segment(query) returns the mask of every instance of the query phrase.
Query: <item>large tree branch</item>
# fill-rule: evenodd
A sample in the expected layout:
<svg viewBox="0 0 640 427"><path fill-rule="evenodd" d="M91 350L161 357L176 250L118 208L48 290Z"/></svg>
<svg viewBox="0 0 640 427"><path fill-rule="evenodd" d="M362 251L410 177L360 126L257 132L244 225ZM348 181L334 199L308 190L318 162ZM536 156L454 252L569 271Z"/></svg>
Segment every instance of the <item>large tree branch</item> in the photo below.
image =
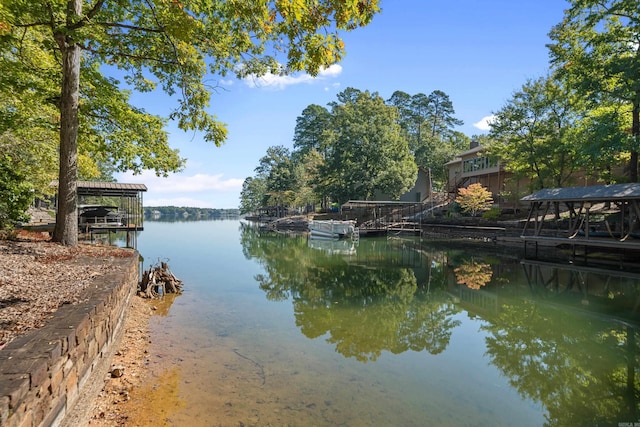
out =
<svg viewBox="0 0 640 427"><path fill-rule="evenodd" d="M85 25L90 22L93 18L100 10L104 4L106 0L97 0L95 4L94 5L84 17L76 24L78 28Z"/></svg>
<svg viewBox="0 0 640 427"><path fill-rule="evenodd" d="M638 17L637 17L630 13L626 13L620 10L619 4L608 5L606 1L595 2L595 10L590 15L598 21L606 18L606 16L613 16L621 18L626 18L633 22L638 22ZM574 6L574 10L578 11L581 9ZM595 27L595 22L591 25Z"/></svg>
<svg viewBox="0 0 640 427"><path fill-rule="evenodd" d="M124 128L117 120L113 119L111 115L107 112L106 114L101 114L95 113L91 111L83 110L82 112L85 117L91 118L95 119L99 121L103 121L111 125L113 129L123 130Z"/></svg>
<svg viewBox="0 0 640 427"><path fill-rule="evenodd" d="M161 25L160 28L150 28L116 22L93 21L93 18L104 4L104 0L101 0L97 2L89 13L85 15L78 21L74 23L68 23L66 26L68 30L74 30L86 26L91 23L97 25L108 28L118 28L135 31L163 34L165 31ZM53 12L48 2L46 6L51 19L47 21L38 21L27 23L17 23L13 25L18 28L27 28L41 26L45 26L55 28L56 24Z"/></svg>
<svg viewBox="0 0 640 427"><path fill-rule="evenodd" d="M159 58L155 57L139 55L129 54L122 52L108 52L110 51L102 52L92 48L88 46L84 46L80 45L84 51L88 52L95 55L106 55L114 57L121 57L129 59L136 61L145 62L155 62L159 64L166 65L170 65L175 66L180 64L177 60L163 60Z"/></svg>
<svg viewBox="0 0 640 427"><path fill-rule="evenodd" d="M166 32L163 28L150 28L120 23L112 22L103 22L97 21L93 24L109 28L119 28L136 31L163 34Z"/></svg>
<svg viewBox="0 0 640 427"><path fill-rule="evenodd" d="M78 15L80 19L75 22L71 20L74 14L70 13L67 14L67 21L66 25L67 29L72 31L83 27L90 23L92 19L100 10L104 4L105 0L97 0L96 2L86 15L81 15L83 16Z"/></svg>
<svg viewBox="0 0 640 427"><path fill-rule="evenodd" d="M168 43L171 47L174 57L180 71L181 76L185 76L183 68L178 59L179 57L178 50L175 44L169 35L163 30L162 32ZM153 18L159 28L164 28L158 19L158 17L154 6L151 0L145 0L145 2L148 6L152 13ZM187 84L184 79L180 79L183 83L180 88L182 95L184 99L188 99L187 92Z"/></svg>

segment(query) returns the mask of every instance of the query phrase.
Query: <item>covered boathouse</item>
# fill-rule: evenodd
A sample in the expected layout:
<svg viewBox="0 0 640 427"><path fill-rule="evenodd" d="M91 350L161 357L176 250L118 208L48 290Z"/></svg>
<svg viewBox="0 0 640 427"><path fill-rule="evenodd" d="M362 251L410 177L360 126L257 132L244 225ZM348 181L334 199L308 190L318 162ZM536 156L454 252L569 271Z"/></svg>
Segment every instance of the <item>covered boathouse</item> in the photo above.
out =
<svg viewBox="0 0 640 427"><path fill-rule="evenodd" d="M143 184L96 181L77 181L78 231L81 236L88 238L92 241L99 235L107 235L111 244L111 233L126 232L127 246L136 248L136 232L144 230L143 221L144 217L143 206L143 193L147 191L147 187ZM55 224L49 223L36 226L28 226L29 229L52 232ZM57 211L57 193L53 202ZM50 185L57 188L58 184L57 180Z"/></svg>
<svg viewBox="0 0 640 427"><path fill-rule="evenodd" d="M391 233L400 233L421 234L421 219L423 214L427 208L425 204L418 202L392 201L382 201L350 200L341 206L342 217L346 220L356 220L358 227L360 236L366 236L379 235Z"/></svg>
<svg viewBox="0 0 640 427"><path fill-rule="evenodd" d="M549 189L544 189L524 197L520 201L530 202L530 210L521 236L524 242L526 255L528 245L533 244L537 258L539 245L569 247L575 258L576 250L581 250L585 260L589 254L607 252L640 254L640 183L635 183Z"/></svg>

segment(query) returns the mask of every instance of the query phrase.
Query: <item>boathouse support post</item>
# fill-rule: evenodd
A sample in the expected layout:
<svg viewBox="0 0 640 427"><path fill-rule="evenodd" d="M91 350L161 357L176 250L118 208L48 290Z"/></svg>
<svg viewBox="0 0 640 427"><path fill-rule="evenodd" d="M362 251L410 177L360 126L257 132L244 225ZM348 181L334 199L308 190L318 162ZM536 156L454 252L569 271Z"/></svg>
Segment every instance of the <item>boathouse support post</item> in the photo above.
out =
<svg viewBox="0 0 640 427"><path fill-rule="evenodd" d="M590 224L590 213L591 203L589 202L584 202L583 205L585 209L585 216L586 214L585 223L585 236L587 240L589 238Z"/></svg>
<svg viewBox="0 0 640 427"><path fill-rule="evenodd" d="M522 234L525 235L530 222L533 216L533 212L537 210L537 206L539 206L539 202L533 202L530 208L527 220L526 220ZM525 250L526 248L526 243L525 245ZM534 228L535 230L535 226L534 224Z"/></svg>
<svg viewBox="0 0 640 427"><path fill-rule="evenodd" d="M535 234L537 237L540 233L545 219L547 215L551 204L550 202L546 202L544 212L542 216L536 215L536 227Z"/></svg>

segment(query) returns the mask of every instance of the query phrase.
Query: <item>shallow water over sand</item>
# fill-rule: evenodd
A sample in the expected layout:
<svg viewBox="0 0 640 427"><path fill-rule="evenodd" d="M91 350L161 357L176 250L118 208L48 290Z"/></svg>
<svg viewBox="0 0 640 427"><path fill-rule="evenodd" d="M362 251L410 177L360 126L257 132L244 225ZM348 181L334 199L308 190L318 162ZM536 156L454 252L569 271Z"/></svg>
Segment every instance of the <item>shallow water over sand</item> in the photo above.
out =
<svg viewBox="0 0 640 427"><path fill-rule="evenodd" d="M604 425L637 421L638 368L637 329L633 328L639 282L636 278L560 270L544 266L520 264L519 260L452 250L439 250L418 239L363 238L358 242L311 242L304 236L260 235L256 229L229 220L179 223L147 222L138 239L138 249L145 258L144 267L165 259L174 273L185 282L185 292L171 303L159 304L159 315L153 318L149 385L133 394L146 410L137 414L131 425L220 426L391 426L541 426L547 419L558 425ZM624 320L608 316L615 310Z"/></svg>

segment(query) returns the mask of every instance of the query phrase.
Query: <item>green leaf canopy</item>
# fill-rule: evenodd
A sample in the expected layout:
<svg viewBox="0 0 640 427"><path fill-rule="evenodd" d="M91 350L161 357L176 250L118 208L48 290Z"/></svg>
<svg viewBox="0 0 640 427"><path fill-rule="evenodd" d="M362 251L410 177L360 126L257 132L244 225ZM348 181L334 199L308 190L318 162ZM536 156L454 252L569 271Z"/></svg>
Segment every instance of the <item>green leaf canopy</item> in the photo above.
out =
<svg viewBox="0 0 640 427"><path fill-rule="evenodd" d="M202 132L204 139L219 145L226 139L226 128L209 111L212 87L206 84L208 77L233 73L239 76L294 72L304 70L314 75L322 68L338 62L344 54L344 46L338 32L367 25L379 10L377 0L298 0L294 1L196 0L120 0L116 1L56 0L33 2L6 0L0 5L0 49L4 63L0 67L9 74L0 76L0 90L9 91L21 77L29 74L40 66L32 60L41 56L48 62L40 74L45 77L42 85L28 84L23 89L39 94L39 100L51 99L59 110L59 123L54 116L51 121L60 130L59 201L54 240L67 245L77 245L76 187L78 176L78 149L84 144L92 150L102 150L98 157L105 161L111 160L121 169L152 168L161 173L179 169L183 163L176 151L169 149L162 120L128 104L128 94L119 88L119 83L102 75L103 65L114 66L125 74L125 82L135 90L149 91L159 87L170 95L175 95L176 104L169 116L182 130Z"/></svg>

